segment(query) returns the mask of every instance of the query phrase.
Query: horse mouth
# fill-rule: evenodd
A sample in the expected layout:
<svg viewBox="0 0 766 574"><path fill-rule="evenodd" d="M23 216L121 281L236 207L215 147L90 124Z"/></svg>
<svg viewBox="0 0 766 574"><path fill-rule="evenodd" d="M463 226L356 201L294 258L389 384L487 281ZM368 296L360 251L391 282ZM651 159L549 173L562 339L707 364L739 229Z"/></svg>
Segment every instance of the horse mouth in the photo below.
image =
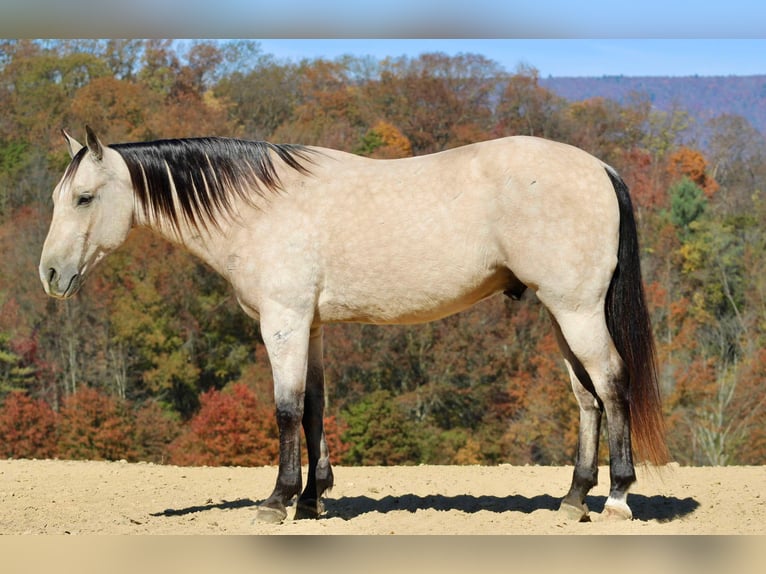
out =
<svg viewBox="0 0 766 574"><path fill-rule="evenodd" d="M73 274L66 283L66 287L62 289L62 277L58 276L54 270L50 268L47 278L47 282L45 285L47 294L52 297L58 299L66 299L71 297L77 293L81 287L83 282L83 275L79 273Z"/></svg>
<svg viewBox="0 0 766 574"><path fill-rule="evenodd" d="M76 274L72 276L66 289L62 295L62 298L68 298L76 294L79 290L82 284L82 274Z"/></svg>

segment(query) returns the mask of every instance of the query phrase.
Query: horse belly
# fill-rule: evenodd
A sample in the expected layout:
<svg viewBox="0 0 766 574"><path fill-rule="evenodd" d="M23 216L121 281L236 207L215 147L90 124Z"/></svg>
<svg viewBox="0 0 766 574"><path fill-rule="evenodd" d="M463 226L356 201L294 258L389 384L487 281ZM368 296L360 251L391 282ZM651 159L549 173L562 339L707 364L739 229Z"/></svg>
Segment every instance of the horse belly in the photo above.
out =
<svg viewBox="0 0 766 574"><path fill-rule="evenodd" d="M357 274L345 273L345 280L326 283L319 296L317 310L320 322L352 322L382 324L412 324L433 321L459 312L492 295L505 289L512 279L511 273L505 268L487 269L468 272L455 266L433 267L427 269L416 265L405 271L389 269L374 273L368 268Z"/></svg>

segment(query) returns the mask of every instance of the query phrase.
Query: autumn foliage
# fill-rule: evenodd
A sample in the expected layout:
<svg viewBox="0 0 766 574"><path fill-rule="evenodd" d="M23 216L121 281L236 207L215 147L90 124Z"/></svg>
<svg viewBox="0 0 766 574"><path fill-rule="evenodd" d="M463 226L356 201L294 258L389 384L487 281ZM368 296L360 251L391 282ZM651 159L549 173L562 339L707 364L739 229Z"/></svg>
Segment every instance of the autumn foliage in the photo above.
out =
<svg viewBox="0 0 766 574"><path fill-rule="evenodd" d="M186 431L170 446L171 462L181 465L222 465L251 466L272 464L277 460L279 441L273 409L258 402L253 391L240 382L223 391L211 390L201 395L201 409L191 420Z"/></svg>
<svg viewBox="0 0 766 574"><path fill-rule="evenodd" d="M354 151L359 154L382 159L393 159L412 156L412 147L408 138L402 134L400 130L390 123L381 120L375 123L367 132L362 139L360 144Z"/></svg>
<svg viewBox="0 0 766 574"><path fill-rule="evenodd" d="M113 397L88 387L83 387L65 400L60 411L59 435L59 453L62 458L99 460L116 460L133 458L131 439L131 429L132 423L124 404Z"/></svg>
<svg viewBox="0 0 766 574"><path fill-rule="evenodd" d="M4 458L50 458L56 454L56 415L49 405L43 400L30 398L26 393L17 391L9 394L5 399L0 410L0 455Z"/></svg>
<svg viewBox="0 0 766 574"><path fill-rule="evenodd" d="M688 177L693 183L702 189L709 199L718 190L718 184L710 174L706 160L703 154L699 151L682 146L671 154L668 159L668 174L671 180L678 180L684 177Z"/></svg>
<svg viewBox="0 0 766 574"><path fill-rule="evenodd" d="M582 147L618 169L631 188L641 242L643 271L657 343L660 378L673 458L685 464L765 464L766 358L766 142L744 117L725 115L706 120L681 109L659 109L648 94L637 93L621 102L603 98L567 101L544 87L535 68L523 65L510 72L479 54L426 54L413 58L277 61L253 42L179 42L155 40L0 40L0 328L0 456L143 460L179 464L276 464L277 440L269 365L256 323L243 314L225 281L183 250L139 229L93 273L79 296L63 302L46 299L35 271L50 217L50 193L69 160L58 130L65 126L76 136L87 122L108 142L213 135L328 146L376 158L390 159L435 152L475 141L517 134L547 137ZM520 302L497 296L455 317L419 327L325 326L326 432L333 461L348 464L571 464L576 449L578 412L546 313L530 288Z"/></svg>
<svg viewBox="0 0 766 574"><path fill-rule="evenodd" d="M67 398L57 413L45 401L32 398L23 392L17 391L6 396L0 409L0 450L4 458L58 458L99 460L141 460L160 463L167 462L169 444L179 433L177 420L163 412L156 402L148 401L138 408L130 401L120 399L93 388L83 387Z"/></svg>

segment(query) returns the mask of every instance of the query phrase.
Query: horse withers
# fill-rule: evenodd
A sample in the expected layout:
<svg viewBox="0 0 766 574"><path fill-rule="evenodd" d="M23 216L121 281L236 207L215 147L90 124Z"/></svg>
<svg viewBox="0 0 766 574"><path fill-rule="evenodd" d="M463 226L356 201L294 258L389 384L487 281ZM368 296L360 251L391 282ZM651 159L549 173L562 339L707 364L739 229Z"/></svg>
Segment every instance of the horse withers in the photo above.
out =
<svg viewBox="0 0 766 574"><path fill-rule="evenodd" d="M410 324L435 320L460 311L498 292L515 297L530 288L549 311L580 410L579 439L572 482L560 508L575 520L587 519L586 495L597 482L600 423L605 412L608 432L611 486L604 513L630 519L627 493L635 478L633 452L658 465L667 460L651 328L642 285L636 226L627 187L612 168L576 147L532 137L511 137L483 142L425 156L393 160L375 160L329 149L207 137L105 146L88 127L84 146L65 133L72 160L53 192L53 215L38 271L47 294L61 299L76 294L89 270L124 241L133 226L146 226L201 258L229 281L244 311L258 321L272 367L280 450L276 487L258 508L258 519L279 522L286 518L286 505L297 497L296 517L316 517L321 511L321 496L334 482L323 428L324 386L322 359L322 324L336 322ZM305 435L309 466L304 490L299 456L301 425Z"/></svg>

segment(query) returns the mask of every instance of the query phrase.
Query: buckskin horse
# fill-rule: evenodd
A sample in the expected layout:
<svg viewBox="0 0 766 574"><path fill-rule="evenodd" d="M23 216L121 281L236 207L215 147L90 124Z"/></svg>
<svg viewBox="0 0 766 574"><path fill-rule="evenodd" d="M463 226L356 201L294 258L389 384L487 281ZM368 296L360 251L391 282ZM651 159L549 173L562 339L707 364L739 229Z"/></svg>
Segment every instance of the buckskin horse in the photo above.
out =
<svg viewBox="0 0 766 574"><path fill-rule="evenodd" d="M286 506L297 496L296 518L317 517L322 511L321 497L334 483L323 427L324 394L322 324L336 322L411 324L435 320L460 311L498 292L516 298L529 288L549 311L580 411L579 437L572 483L560 507L573 520L587 520L586 494L597 483L599 434L603 412L606 416L611 486L603 514L631 519L626 495L635 478L633 453L656 465L667 461L651 327L642 285L636 225L628 189L614 169L579 148L538 138L517 136L478 143L430 155L392 160L376 160L329 149L212 137L104 145L88 127L84 146L64 132L72 160L53 192L53 216L38 270L46 293L63 299L75 294L92 268L125 240L132 226L146 226L198 256L229 281L244 311L258 321L272 369L280 449L276 487L257 509L257 519L276 522L286 519ZM300 446L302 425L308 453L308 476L302 493Z"/></svg>

